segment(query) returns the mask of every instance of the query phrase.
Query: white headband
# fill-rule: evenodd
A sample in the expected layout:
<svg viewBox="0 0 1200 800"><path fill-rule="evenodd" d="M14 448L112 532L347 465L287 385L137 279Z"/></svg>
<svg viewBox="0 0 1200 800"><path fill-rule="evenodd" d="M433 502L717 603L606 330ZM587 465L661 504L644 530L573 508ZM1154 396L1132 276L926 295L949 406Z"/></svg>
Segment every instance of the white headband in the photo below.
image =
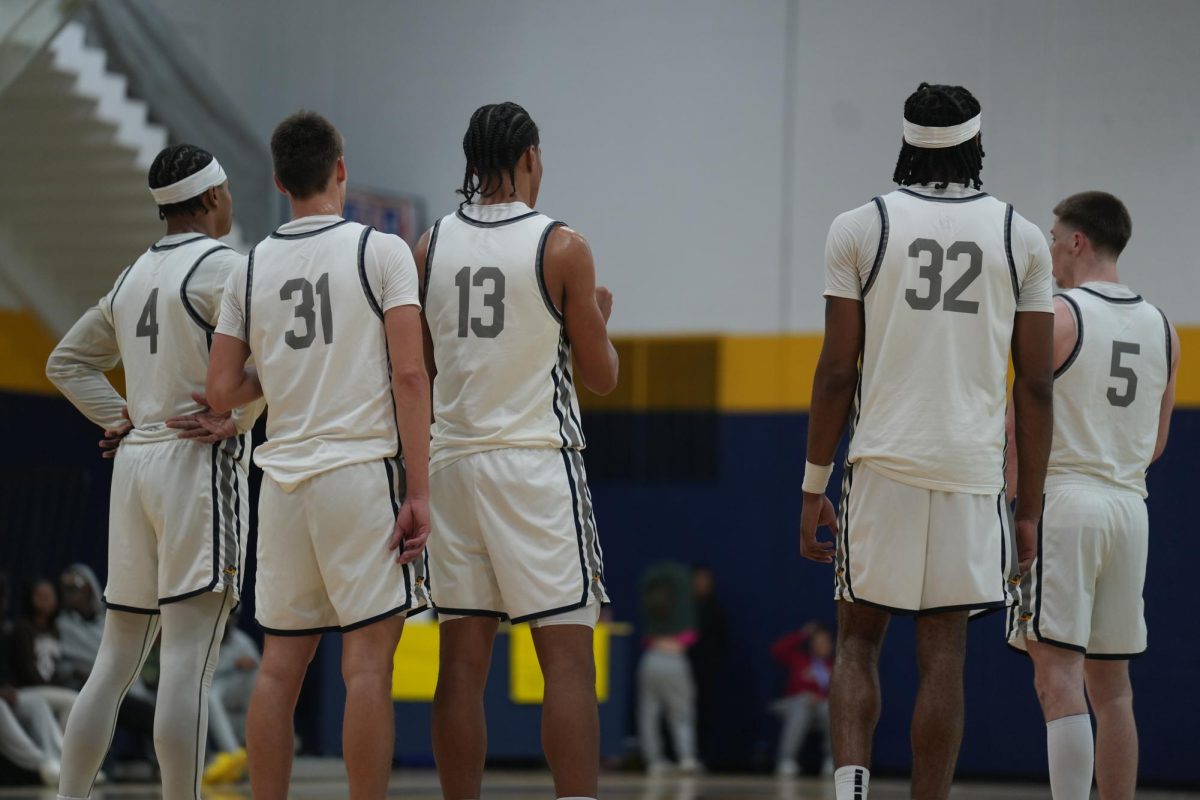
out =
<svg viewBox="0 0 1200 800"><path fill-rule="evenodd" d="M914 124L905 119L903 123L903 137L905 142L918 147L927 148L945 148L955 146L971 140L978 134L981 128L981 113L958 125L942 127L930 127Z"/></svg>
<svg viewBox="0 0 1200 800"><path fill-rule="evenodd" d="M226 174L217 159L214 157L203 169L175 183L156 189L151 187L150 191L157 205L161 206L179 203L197 196L201 194L208 189L223 184L226 179Z"/></svg>

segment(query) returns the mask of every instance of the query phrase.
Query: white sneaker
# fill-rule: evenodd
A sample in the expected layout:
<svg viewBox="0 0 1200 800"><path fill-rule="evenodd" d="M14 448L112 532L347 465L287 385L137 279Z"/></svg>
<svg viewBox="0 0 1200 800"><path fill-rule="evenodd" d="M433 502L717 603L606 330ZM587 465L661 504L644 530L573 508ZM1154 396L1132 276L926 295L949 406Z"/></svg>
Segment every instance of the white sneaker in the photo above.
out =
<svg viewBox="0 0 1200 800"><path fill-rule="evenodd" d="M654 777L666 775L672 770L673 765L668 761L664 760L660 760L649 763L646 769L648 775Z"/></svg>
<svg viewBox="0 0 1200 800"><path fill-rule="evenodd" d="M796 777L799 773L799 764L794 760L787 760L779 763L776 770L776 776L782 778L791 778Z"/></svg>
<svg viewBox="0 0 1200 800"><path fill-rule="evenodd" d="M702 772L704 768L702 763L697 759L693 757L689 757L681 760L679 766L681 772L693 774Z"/></svg>
<svg viewBox="0 0 1200 800"><path fill-rule="evenodd" d="M59 762L48 758L39 765L39 774L43 784L47 787L57 789L59 784L60 772L61 767Z"/></svg>

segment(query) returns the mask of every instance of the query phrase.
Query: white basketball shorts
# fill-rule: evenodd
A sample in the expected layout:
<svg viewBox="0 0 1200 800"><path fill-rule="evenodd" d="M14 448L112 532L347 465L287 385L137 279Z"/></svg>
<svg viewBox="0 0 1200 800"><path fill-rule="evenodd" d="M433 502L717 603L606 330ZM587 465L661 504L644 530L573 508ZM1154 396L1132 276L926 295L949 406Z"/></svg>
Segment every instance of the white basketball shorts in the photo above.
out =
<svg viewBox="0 0 1200 800"><path fill-rule="evenodd" d="M1047 494L1039 536L1037 557L1022 584L1022 606L1009 612L1008 627L1009 644L1024 651L1027 638L1083 653L1090 659L1128 659L1143 653L1148 643L1142 594L1148 554L1148 515L1144 499L1137 493L1098 486L1070 485L1051 489Z"/></svg>
<svg viewBox="0 0 1200 800"><path fill-rule="evenodd" d="M936 491L892 480L862 461L847 466L844 479L835 562L835 599L872 606L895 613L912 615L964 610L976 612L1003 608L1011 599L1008 578L1013 558L1012 526L1002 493L991 495Z"/></svg>
<svg viewBox="0 0 1200 800"><path fill-rule="evenodd" d="M470 454L450 463L430 476L432 531L428 550L431 597L440 617L491 616L517 623L537 621L609 602L603 579L603 562L581 451L568 449L508 448Z"/></svg>
<svg viewBox="0 0 1200 800"><path fill-rule="evenodd" d="M159 606L193 597L205 592L231 589L236 600L240 588L249 515L248 464L248 436L240 435L209 446L185 440L120 445L114 460L109 518L108 579L104 600L111 609L144 614L158 613Z"/></svg>
<svg viewBox="0 0 1200 800"><path fill-rule="evenodd" d="M394 615L418 611L427 605L423 558L407 565L396 564L396 551L387 549L403 496L403 469L400 460L392 458L343 466L302 481L290 493L265 474L260 492L256 582L256 617L265 632L274 635L307 635L335 631L349 632Z"/></svg>

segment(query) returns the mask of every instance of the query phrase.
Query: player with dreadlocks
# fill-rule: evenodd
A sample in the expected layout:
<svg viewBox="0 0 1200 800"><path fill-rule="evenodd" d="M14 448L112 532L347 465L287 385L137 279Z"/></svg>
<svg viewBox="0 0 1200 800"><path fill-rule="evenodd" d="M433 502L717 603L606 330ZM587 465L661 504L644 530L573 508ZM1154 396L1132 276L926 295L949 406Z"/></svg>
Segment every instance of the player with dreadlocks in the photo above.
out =
<svg viewBox="0 0 1200 800"><path fill-rule="evenodd" d="M1004 486L1006 379L1010 353L1015 370L1016 439L1021 453L1016 520L1017 558L1023 571L1033 559L1052 428L1053 315L1050 256L1043 234L1006 204L980 191L982 158L980 104L964 87L921 84L904 105L903 143L893 179L902 187L836 218L830 229L826 250L826 325L824 343L814 379L801 520L802 554L809 559L835 564L835 596L838 608L838 655L831 683L831 716L837 800L867 798L871 744L880 709L878 657L891 614L915 615L919 685L911 732L913 751L912 798L927 800L948 797L961 738L966 623L970 612L997 609L1007 604L1013 549ZM835 452L848 420L851 434L838 515L825 495ZM816 538L823 525L835 532L835 543Z"/></svg>
<svg viewBox="0 0 1200 800"><path fill-rule="evenodd" d="M466 164L459 210L440 219L420 240L415 254L421 279L427 328L426 359L433 382L434 419L430 461L431 520L437 534L429 543L430 592L441 622L440 670L433 711L433 746L445 800L479 798L486 750L483 696L498 621L528 622L545 680L542 737L558 798L596 798L599 746L592 638L601 605L607 602L602 560L582 454L584 440L574 382L576 375L590 390L604 395L616 387L618 358L606 332L613 296L596 282L592 254L583 236L535 210L543 171L538 128L525 109L513 102L481 106L472 116L463 141Z"/></svg>
<svg viewBox="0 0 1200 800"><path fill-rule="evenodd" d="M119 708L161 630L161 675L155 719L155 748L161 768L163 797L172 800L198 798L207 732L207 692L229 610L238 601L248 515L247 436L261 405L233 418L210 411L203 393L211 340L227 277L245 258L216 240L232 229L232 202L225 173L210 152L184 143L162 150L151 165L148 184L167 232L118 277L112 290L77 322L50 355L46 375L81 412L105 431L104 457L114 458L109 526L108 575L103 633L93 669L70 715L65 732L59 798L88 798L111 740ZM122 362L128 399L122 397L104 375Z"/></svg>

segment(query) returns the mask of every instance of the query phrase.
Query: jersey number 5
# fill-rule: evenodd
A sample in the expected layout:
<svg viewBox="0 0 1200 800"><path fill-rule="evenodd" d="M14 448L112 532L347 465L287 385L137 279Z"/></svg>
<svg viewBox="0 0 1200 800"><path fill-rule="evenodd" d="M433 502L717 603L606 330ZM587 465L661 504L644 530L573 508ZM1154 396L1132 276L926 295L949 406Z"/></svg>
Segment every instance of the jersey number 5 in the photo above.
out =
<svg viewBox="0 0 1200 800"><path fill-rule="evenodd" d="M1128 407L1133 403L1136 396L1138 378L1132 367L1122 365L1121 360L1124 354L1135 355L1140 354L1140 345L1136 343L1114 341L1111 357L1110 376L1114 378L1123 378L1126 382L1125 393L1118 393L1116 387L1111 386L1107 389L1106 396L1111 405L1119 407Z"/></svg>
<svg viewBox="0 0 1200 800"><path fill-rule="evenodd" d="M326 272L317 281L315 286L305 278L293 278L284 283L280 291L280 300L289 301L299 293L300 299L294 310L295 317L303 322L303 334L293 330L285 331L284 338L287 345L296 350L307 349L315 342L318 328L315 305L315 295L320 296L320 326L325 344L330 345L333 340L332 312L329 291L329 276Z"/></svg>
<svg viewBox="0 0 1200 800"><path fill-rule="evenodd" d="M919 277L928 281L928 293L922 296L914 289L906 289L905 296L908 305L915 310L932 310L940 304L944 310L959 313L978 314L979 302L959 300L960 295L981 275L983 255L978 243L968 241L956 241L946 250L934 239L918 238L910 246L907 254L919 264ZM945 259L960 261L965 255L968 259L967 269L942 297L942 272ZM921 254L928 254L930 263L920 266Z"/></svg>
<svg viewBox="0 0 1200 800"><path fill-rule="evenodd" d="M496 338L504 327L505 275L498 267L481 267L475 270L473 275L470 267L464 267L456 274L455 284L459 291L458 337L466 338L469 331L481 338ZM482 287L490 281L490 290L483 295L483 305L491 311L491 322L485 325L483 317L470 317L471 286Z"/></svg>

